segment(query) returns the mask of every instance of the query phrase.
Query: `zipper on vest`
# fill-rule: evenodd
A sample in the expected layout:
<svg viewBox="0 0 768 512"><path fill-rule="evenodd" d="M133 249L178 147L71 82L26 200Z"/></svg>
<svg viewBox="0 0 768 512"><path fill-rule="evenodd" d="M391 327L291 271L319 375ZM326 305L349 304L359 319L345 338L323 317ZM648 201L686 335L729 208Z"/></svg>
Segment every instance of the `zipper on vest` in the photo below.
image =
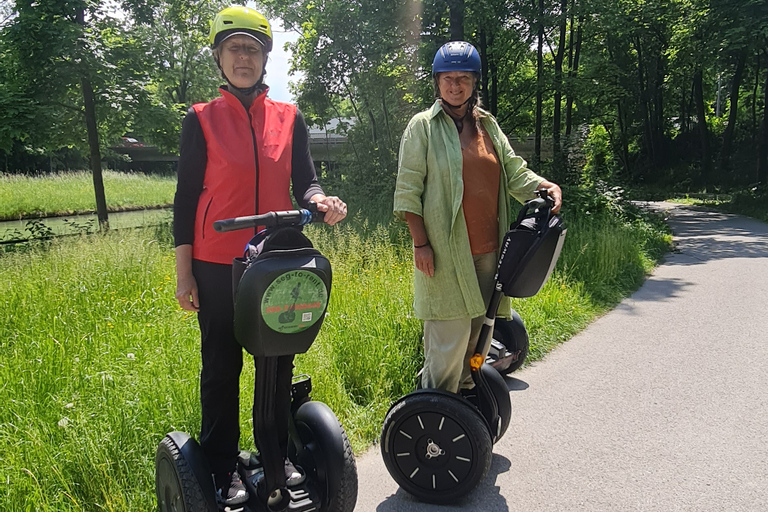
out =
<svg viewBox="0 0 768 512"><path fill-rule="evenodd" d="M243 107L247 109L246 110L249 121L249 127L251 131L254 152L255 160L255 210L254 214L257 215L259 214L259 165L258 157L257 140L255 132L253 125L251 114L249 108ZM258 225L254 229L254 235L256 235L258 231Z"/></svg>

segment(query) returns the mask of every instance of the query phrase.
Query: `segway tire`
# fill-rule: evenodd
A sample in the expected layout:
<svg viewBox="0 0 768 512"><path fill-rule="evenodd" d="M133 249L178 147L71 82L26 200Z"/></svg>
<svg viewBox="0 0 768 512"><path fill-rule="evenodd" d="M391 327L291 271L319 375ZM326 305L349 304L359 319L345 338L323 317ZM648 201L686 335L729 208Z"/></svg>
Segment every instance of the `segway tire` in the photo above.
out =
<svg viewBox="0 0 768 512"><path fill-rule="evenodd" d="M507 364L497 364L493 365L500 374L507 375L519 369L524 363L529 352L529 336L522 319L516 311L512 311L512 319L497 318L494 325L493 339L504 345L506 352L517 355L516 359L512 360ZM503 352L499 357L504 357Z"/></svg>
<svg viewBox="0 0 768 512"><path fill-rule="evenodd" d="M203 456L202 450L194 439L182 433L175 432L165 436L158 446L155 462L156 472L156 490L159 512L217 512L218 508L215 501L215 495L211 494L213 484L211 481L207 494L199 480L200 475L196 474L196 461L187 459L190 454Z"/></svg>
<svg viewBox="0 0 768 512"><path fill-rule="evenodd" d="M294 422L303 450L297 454L295 443L289 443L289 457L303 468L309 479L317 483L323 496L320 512L353 512L357 501L358 485L358 478L355 457L347 435L337 418L325 403L310 401L301 405L294 415Z"/></svg>
<svg viewBox="0 0 768 512"><path fill-rule="evenodd" d="M492 442L488 426L475 407L457 395L432 389L417 390L402 398L392 406L385 419L382 434L382 454L387 470L400 487L421 501L437 504L451 503L469 494L485 476L490 468L492 452Z"/></svg>

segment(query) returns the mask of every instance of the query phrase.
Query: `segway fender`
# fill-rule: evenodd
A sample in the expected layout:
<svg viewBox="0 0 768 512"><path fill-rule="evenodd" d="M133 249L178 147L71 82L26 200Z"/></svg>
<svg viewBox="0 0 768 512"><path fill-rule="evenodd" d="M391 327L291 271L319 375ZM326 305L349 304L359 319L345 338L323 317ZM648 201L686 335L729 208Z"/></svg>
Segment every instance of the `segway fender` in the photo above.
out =
<svg viewBox="0 0 768 512"><path fill-rule="evenodd" d="M207 510L214 512L218 512L218 507L215 499L216 494L213 483L212 476L206 457L202 449L195 439L183 432L176 431L166 434L166 437L171 439L178 449L181 455L191 470L201 489L204 497Z"/></svg>
<svg viewBox="0 0 768 512"><path fill-rule="evenodd" d="M503 377L490 364L483 364L480 370L485 378L485 382L496 405L496 411L498 415L496 419L486 418L486 421L492 426L491 431L491 436L495 444L504 434L510 424L511 416L511 402L509 394L509 389ZM489 409L484 407L478 407L481 411Z"/></svg>
<svg viewBox="0 0 768 512"><path fill-rule="evenodd" d="M313 451L316 465L317 476L320 484L324 484L326 492L323 498L327 506L330 499L338 493L340 485L340 475L336 474L344 465L345 448L343 440L344 434L338 419L329 407L325 403L314 401L308 401L301 405L296 412L294 420L297 425L303 424L311 431L313 439L310 443L314 445L304 447Z"/></svg>

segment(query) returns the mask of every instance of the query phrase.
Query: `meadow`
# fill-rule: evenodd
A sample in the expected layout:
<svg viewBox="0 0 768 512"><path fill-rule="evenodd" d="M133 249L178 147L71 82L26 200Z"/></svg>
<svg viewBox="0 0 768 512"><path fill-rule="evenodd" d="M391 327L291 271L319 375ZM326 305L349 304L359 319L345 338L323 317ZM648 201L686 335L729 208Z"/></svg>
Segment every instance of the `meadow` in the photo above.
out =
<svg viewBox="0 0 768 512"><path fill-rule="evenodd" d="M174 298L175 282L173 248L169 226L39 241L0 254L0 457L0 511L145 511L154 509L154 453L158 442L170 430L183 430L196 435L199 429L199 336L195 315L180 310ZM306 233L334 265L334 282L328 314L318 339L308 353L298 357L296 372L312 375L314 398L328 403L341 419L358 454L377 440L384 415L393 401L413 389L421 362L421 323L411 316L412 271L410 239L403 224L388 219L377 223L353 216L337 227L310 226ZM536 297L515 301L514 306L525 321L531 337L531 362L573 335L639 285L669 245L670 237L658 220L627 211L618 216L610 204L592 205L588 214L575 208L564 214L569 229L565 248L553 277ZM252 447L250 415L254 367L250 361L244 368L241 391L241 446Z"/></svg>
<svg viewBox="0 0 768 512"><path fill-rule="evenodd" d="M83 171L56 174L39 177L20 175L0 174L0 220L10 220L55 215L68 215L95 211L93 180L90 172ZM176 184L176 176L157 176L121 173L113 171L103 171L103 178L108 211L117 211L139 208L149 208L167 206L172 202Z"/></svg>

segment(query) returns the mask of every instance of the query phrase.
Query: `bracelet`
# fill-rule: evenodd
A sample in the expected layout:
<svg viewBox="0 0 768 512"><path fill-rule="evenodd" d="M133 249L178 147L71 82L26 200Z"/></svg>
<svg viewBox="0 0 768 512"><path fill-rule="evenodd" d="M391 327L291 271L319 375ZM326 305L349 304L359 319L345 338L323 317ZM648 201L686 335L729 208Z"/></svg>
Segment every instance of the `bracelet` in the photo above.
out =
<svg viewBox="0 0 768 512"><path fill-rule="evenodd" d="M421 245L414 245L414 248L422 248L430 245L430 243L428 240L427 242Z"/></svg>

